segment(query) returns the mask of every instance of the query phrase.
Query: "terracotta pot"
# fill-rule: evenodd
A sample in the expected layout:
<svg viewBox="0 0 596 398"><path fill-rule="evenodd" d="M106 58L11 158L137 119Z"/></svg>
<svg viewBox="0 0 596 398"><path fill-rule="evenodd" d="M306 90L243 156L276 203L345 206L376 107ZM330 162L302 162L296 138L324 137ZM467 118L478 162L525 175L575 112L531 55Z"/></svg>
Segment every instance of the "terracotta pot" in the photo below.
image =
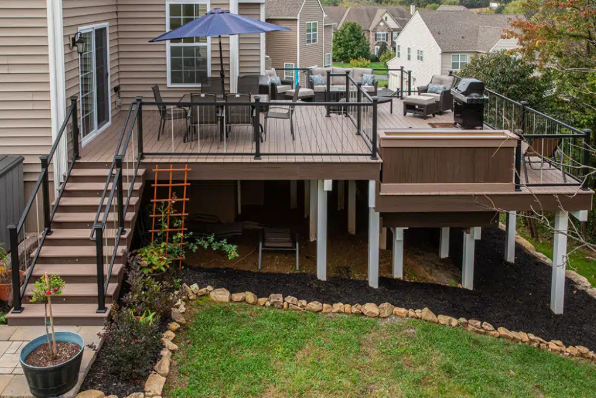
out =
<svg viewBox="0 0 596 398"><path fill-rule="evenodd" d="M0 283L0 300L3 301L10 301L12 298L12 283ZM20 275L21 279L25 273L24 271L20 271Z"/></svg>

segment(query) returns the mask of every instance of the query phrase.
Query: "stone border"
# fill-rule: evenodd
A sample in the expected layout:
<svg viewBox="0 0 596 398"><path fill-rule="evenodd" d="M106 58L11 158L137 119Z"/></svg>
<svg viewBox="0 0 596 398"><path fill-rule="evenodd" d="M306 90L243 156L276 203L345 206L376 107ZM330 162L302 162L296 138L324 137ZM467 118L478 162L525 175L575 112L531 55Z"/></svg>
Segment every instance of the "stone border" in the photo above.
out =
<svg viewBox="0 0 596 398"><path fill-rule="evenodd" d="M567 269L565 272L565 276L572 281L577 289L584 291L590 296L596 299L596 287L593 287L587 278L579 274L575 271ZM524 238L516 232L515 239L516 243L520 245L535 257L549 266L552 267L553 264L551 259L536 250L533 244ZM505 231L506 229L505 225L499 222L499 228Z"/></svg>

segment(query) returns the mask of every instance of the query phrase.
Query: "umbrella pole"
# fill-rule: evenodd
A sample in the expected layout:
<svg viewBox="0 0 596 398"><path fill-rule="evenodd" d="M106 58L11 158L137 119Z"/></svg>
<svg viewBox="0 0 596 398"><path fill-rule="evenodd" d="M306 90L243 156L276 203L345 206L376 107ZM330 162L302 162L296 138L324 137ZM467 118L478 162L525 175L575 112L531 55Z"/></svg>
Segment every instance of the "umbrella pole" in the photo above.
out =
<svg viewBox="0 0 596 398"><path fill-rule="evenodd" d="M221 35L219 35L219 42L220 62L220 73L222 89L222 95L225 94L225 82L224 84L225 76L224 67L223 63L222 44L221 39Z"/></svg>

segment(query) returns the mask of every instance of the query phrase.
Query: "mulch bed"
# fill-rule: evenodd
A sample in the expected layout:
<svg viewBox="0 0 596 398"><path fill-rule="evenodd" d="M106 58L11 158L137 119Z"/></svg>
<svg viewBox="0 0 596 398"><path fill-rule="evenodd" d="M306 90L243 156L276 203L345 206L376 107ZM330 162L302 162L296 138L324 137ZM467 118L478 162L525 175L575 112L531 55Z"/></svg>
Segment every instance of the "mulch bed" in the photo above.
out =
<svg viewBox="0 0 596 398"><path fill-rule="evenodd" d="M547 340L556 339L562 340L566 345L582 345L596 350L596 300L585 293L575 289L570 280L566 283L564 315L554 315L550 309L551 267L543 263L518 245L516 249L516 264L512 265L503 261L504 232L498 229L484 229L482 233L482 240L476 244L474 291L436 284L408 282L381 277L379 289L370 288L366 281L333 277L323 283L312 274L260 273L223 268L208 269L198 268L188 268L181 271L180 276L186 284L197 283L201 286L224 287L232 292L252 291L261 298L275 292L310 301L315 300L330 304L338 302L356 304L389 302L397 306L415 309L430 308L434 313L485 321L496 327L502 326L510 330L532 333ZM461 264L461 233L453 228L450 251L454 264Z"/></svg>
<svg viewBox="0 0 596 398"><path fill-rule="evenodd" d="M81 346L75 343L58 341L56 343L57 354L55 358L51 358L51 353L52 349L49 343L42 344L31 352L25 359L25 363L28 365L38 367L48 367L61 364L76 356L81 350Z"/></svg>

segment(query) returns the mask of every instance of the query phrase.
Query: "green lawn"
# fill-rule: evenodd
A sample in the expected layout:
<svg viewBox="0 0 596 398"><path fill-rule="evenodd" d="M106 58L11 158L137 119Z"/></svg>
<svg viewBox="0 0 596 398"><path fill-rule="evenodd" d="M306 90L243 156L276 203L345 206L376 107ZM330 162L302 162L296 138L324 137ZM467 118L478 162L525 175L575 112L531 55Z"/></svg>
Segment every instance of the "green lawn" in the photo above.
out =
<svg viewBox="0 0 596 398"><path fill-rule="evenodd" d="M369 68L378 69L387 69L386 65L380 62L371 62L369 66L368 65ZM346 68L350 68L351 66L349 63L335 62L334 61L333 66ZM374 74L379 75L388 75L388 71L374 71Z"/></svg>
<svg viewBox="0 0 596 398"><path fill-rule="evenodd" d="M325 316L321 314L299 313L238 304L214 304L199 300L193 306L194 315L189 315L185 335L177 338L180 350L176 355L176 364L167 386L166 397L460 397L592 397L596 388L596 366L551 354L537 349L422 321L375 320L351 315Z"/></svg>

